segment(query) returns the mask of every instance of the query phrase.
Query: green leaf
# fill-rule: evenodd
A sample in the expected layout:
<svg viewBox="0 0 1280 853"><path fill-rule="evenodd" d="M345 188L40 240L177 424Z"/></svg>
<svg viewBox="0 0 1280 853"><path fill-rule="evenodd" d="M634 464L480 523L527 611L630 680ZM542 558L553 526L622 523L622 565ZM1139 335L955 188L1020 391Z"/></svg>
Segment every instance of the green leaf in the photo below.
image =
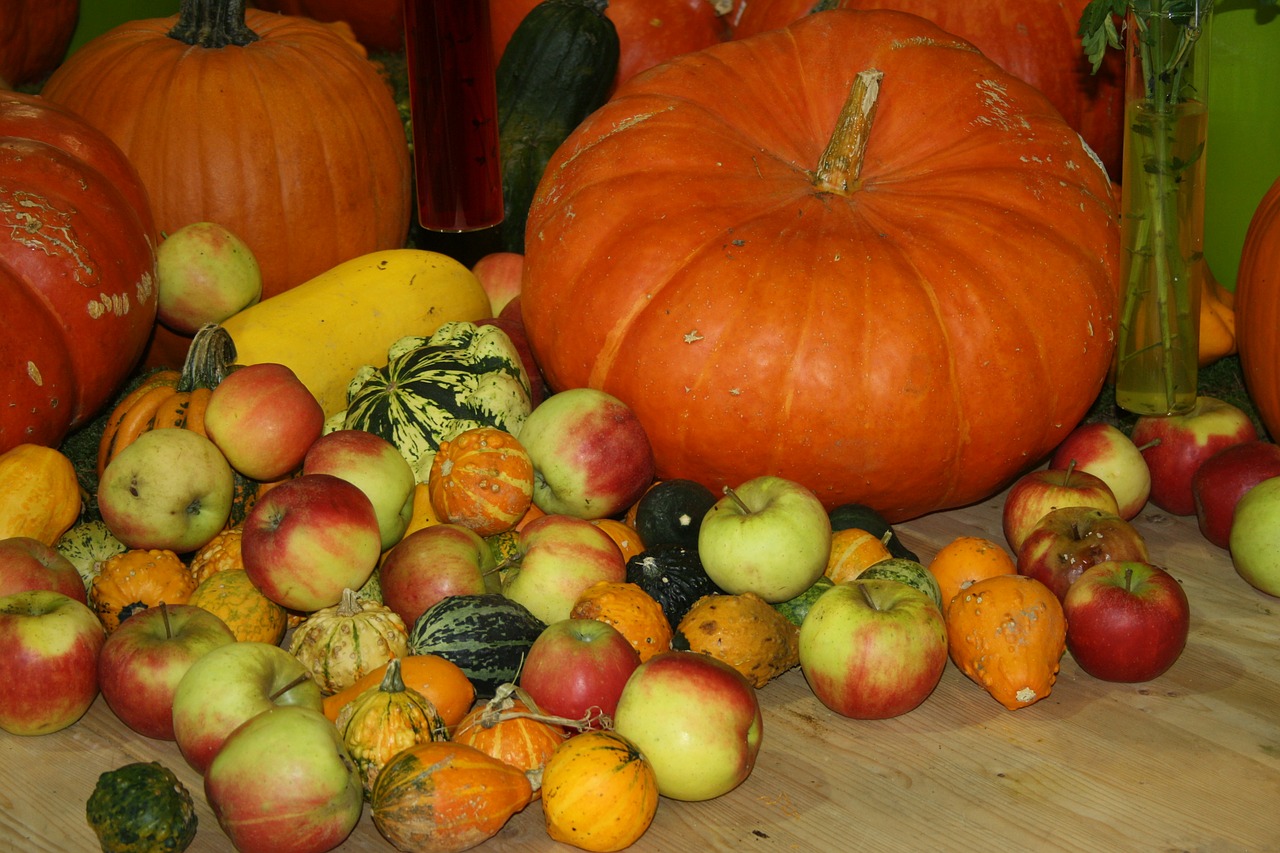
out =
<svg viewBox="0 0 1280 853"><path fill-rule="evenodd" d="M1096 73L1101 65L1107 47L1120 48L1121 44L1118 30L1115 22L1117 17L1123 17L1127 10L1129 0L1092 0L1082 12L1078 33L1081 37L1084 52L1091 64L1092 72Z"/></svg>

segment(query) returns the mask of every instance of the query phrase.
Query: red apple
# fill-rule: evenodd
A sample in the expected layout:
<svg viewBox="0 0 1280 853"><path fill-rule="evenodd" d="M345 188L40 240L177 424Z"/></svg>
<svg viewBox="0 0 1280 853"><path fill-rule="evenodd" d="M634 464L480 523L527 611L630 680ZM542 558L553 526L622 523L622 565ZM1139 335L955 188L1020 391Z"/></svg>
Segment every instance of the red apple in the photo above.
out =
<svg viewBox="0 0 1280 853"><path fill-rule="evenodd" d="M520 673L519 684L543 711L552 715L598 724L600 715L613 718L625 683L640 663L638 652L623 635L610 624L594 619L563 619L547 626L530 647Z"/></svg>
<svg viewBox="0 0 1280 853"><path fill-rule="evenodd" d="M620 514L637 501L654 479L654 460L648 436L632 410L616 397L595 389L577 388L553 394L532 411L518 435L535 468L534 503L546 513L571 515L590 520Z"/></svg>
<svg viewBox="0 0 1280 853"><path fill-rule="evenodd" d="M1122 561L1100 563L1086 570L1068 592L1062 604L1067 623L1066 645L1073 658L1086 673L1103 680L1117 682L1140 682L1154 679L1169 669L1182 653L1188 636L1190 611L1187 597L1178 581L1162 568L1145 562Z"/></svg>
<svg viewBox="0 0 1280 853"><path fill-rule="evenodd" d="M537 518L521 530L518 548L519 557L503 571L502 590L506 597L521 604L546 625L568 618L573 605L584 590L597 581L625 581L626 565L620 550L604 531L588 521L568 515L552 514Z"/></svg>
<svg viewBox="0 0 1280 853"><path fill-rule="evenodd" d="M0 598L0 728L15 735L42 735L62 730L79 720L98 695L97 658L105 639L104 629L94 612L83 603L53 590L28 590Z"/></svg>
<svg viewBox="0 0 1280 853"><path fill-rule="evenodd" d="M689 651L671 651L656 655L638 666L625 685L614 718L614 730L637 746L653 767L661 796L688 801L708 800L729 792L747 779L753 770L763 736L763 720L755 688L735 669L709 656Z"/></svg>
<svg viewBox="0 0 1280 853"><path fill-rule="evenodd" d="M1093 507L1061 507L1046 514L1030 531L1017 555L1018 574L1034 578L1049 587L1061 602L1074 581L1090 566L1106 561L1147 561L1149 557L1146 542L1135 526L1118 515Z"/></svg>
<svg viewBox="0 0 1280 853"><path fill-rule="evenodd" d="M489 297L493 314L497 316L510 301L519 295L522 289L522 280L524 255L513 252L493 252L479 258L472 267L472 271Z"/></svg>
<svg viewBox="0 0 1280 853"><path fill-rule="evenodd" d="M179 683L173 697L173 724L175 739L182 755L197 772L204 773L231 733L247 720L276 706L299 706L323 712L322 692L297 657L280 647L256 641L241 641L221 646L210 651L191 664Z"/></svg>
<svg viewBox="0 0 1280 853"><path fill-rule="evenodd" d="M359 487L369 499L377 516L383 550L389 549L403 537L411 518L415 491L415 476L412 468L394 444L377 435L361 429L339 429L318 438L308 449L303 460L302 474L322 473L337 476Z"/></svg>
<svg viewBox="0 0 1280 853"><path fill-rule="evenodd" d="M311 444L322 434L325 417L321 404L289 367L276 363L260 363L242 367L233 371L215 387L208 401L204 419L207 435L222 452L231 466L245 476L260 481L278 480L298 468Z"/></svg>
<svg viewBox="0 0 1280 853"><path fill-rule="evenodd" d="M0 540L0 597L19 592L34 590L52 590L87 604L85 584L74 564L54 548L33 537L18 536Z"/></svg>
<svg viewBox="0 0 1280 853"><path fill-rule="evenodd" d="M207 769L204 780L206 798L219 824L240 853L324 853L342 844L360 820L365 799L359 773L346 748L339 730L321 713L310 708L285 706L268 709L246 721L232 732Z"/></svg>
<svg viewBox="0 0 1280 853"><path fill-rule="evenodd" d="M1280 475L1280 445L1259 438L1227 447L1203 462L1192 477L1193 502L1200 532L1213 544L1225 549L1228 545L1235 508L1241 497L1251 488L1264 480Z"/></svg>
<svg viewBox="0 0 1280 853"><path fill-rule="evenodd" d="M813 692L830 710L854 719L885 719L905 714L920 705L935 689L947 664L948 652L945 622L941 610L925 593L897 581L857 579L834 585L814 602L800 627L799 650L801 669Z"/></svg>
<svg viewBox="0 0 1280 853"><path fill-rule="evenodd" d="M441 523L429 526L410 533L387 553L378 572L383 603L401 617L406 626L412 627L423 612L445 597L456 595L475 595L498 592L500 585L491 549L481 536L461 525Z"/></svg>
<svg viewBox="0 0 1280 853"><path fill-rule="evenodd" d="M1048 466L1052 469L1067 469L1074 461L1075 469L1095 475L1106 482L1116 499L1120 516L1127 520L1135 518L1147 502L1151 487L1151 475L1141 450L1131 439L1116 427L1106 422L1091 422L1079 426L1070 433L1053 453Z"/></svg>
<svg viewBox="0 0 1280 853"><path fill-rule="evenodd" d="M1101 478L1070 466L1065 469L1039 469L1023 475L1011 486L1005 497L1002 515L1003 533L1011 551L1016 555L1029 532L1049 511L1065 506L1082 506L1100 509L1114 515L1119 515L1118 505L1111 490Z"/></svg>
<svg viewBox="0 0 1280 853"><path fill-rule="evenodd" d="M1258 438L1257 430L1247 413L1237 407L1216 398L1199 396L1192 411L1182 415L1162 416L1145 416L1138 418L1130 435L1135 444L1144 447L1142 453L1148 464L1152 481L1150 499L1157 506L1174 515L1193 515L1195 511L1192 481L1196 471L1209 458L1229 446Z"/></svg>
<svg viewBox="0 0 1280 853"><path fill-rule="evenodd" d="M188 605L162 605L138 612L123 622L119 628L108 636L98 658L98 680L103 697L116 716L133 730L147 737L174 741L172 710L174 694L180 681L194 662L215 648L236 642L235 634L218 616L199 607Z"/></svg>
<svg viewBox="0 0 1280 853"><path fill-rule="evenodd" d="M270 599L287 608L308 612L337 604L345 588L359 589L373 572L381 552L381 535L374 507L360 487L330 474L304 474L275 486L257 500L243 524L241 547L244 567L254 585Z"/></svg>

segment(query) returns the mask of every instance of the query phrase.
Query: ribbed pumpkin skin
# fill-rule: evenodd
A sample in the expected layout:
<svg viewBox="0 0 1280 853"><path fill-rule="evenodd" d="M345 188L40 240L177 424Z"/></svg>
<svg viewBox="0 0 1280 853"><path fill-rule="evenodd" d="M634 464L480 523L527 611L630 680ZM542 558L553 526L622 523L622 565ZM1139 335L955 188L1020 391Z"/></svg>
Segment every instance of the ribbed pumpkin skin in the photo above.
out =
<svg viewBox="0 0 1280 853"><path fill-rule="evenodd" d="M1110 181L1044 97L930 23L894 12L835 12L806 17L789 28L678 58L626 84L558 149L530 211L522 308L531 344L553 388L595 387L619 397L635 411L653 443L659 480L685 476L717 490L764 473L787 477L811 487L827 506L866 502L892 522L986 498L1058 444L1087 411L1103 385L1113 351L1119 235ZM860 176L845 196L815 187L813 176L857 73L874 67L885 72Z"/></svg>
<svg viewBox="0 0 1280 853"><path fill-rule="evenodd" d="M77 112L117 142L135 164L149 192L157 226L166 234L195 221L216 221L247 242L263 274L263 299L302 283L338 263L369 252L403 246L410 215L410 167L406 136L389 89L347 27L249 9L244 20L259 39L243 47L194 48L168 35L177 17L136 20L124 23L84 45L51 75L42 94Z"/></svg>
<svg viewBox="0 0 1280 853"><path fill-rule="evenodd" d="M459 724L451 739L455 742L473 747L492 757L525 771L540 769L568 736L564 729L544 720L534 719L529 715L539 713L518 696L504 693L500 688L499 695L485 704L475 707ZM540 791L534 790L533 799L539 798Z"/></svg>
<svg viewBox="0 0 1280 853"><path fill-rule="evenodd" d="M973 43L990 59L1044 93L1072 127L1078 129L1115 177L1120 175L1123 140L1123 52L1109 51L1098 74L1092 74L1077 32L1087 0L1035 0L1017 3L997 0L842 0L836 5L842 9L891 9L916 14ZM818 4L815 0L738 0L740 13L732 14L734 38L743 38L787 25L808 13Z"/></svg>
<svg viewBox="0 0 1280 853"><path fill-rule="evenodd" d="M417 853L450 853L469 849L496 835L511 817L529 804L532 797L531 784L523 772L472 747L445 741L418 744L399 753L381 770L371 796L372 817L377 828L397 849Z"/></svg>
<svg viewBox="0 0 1280 853"><path fill-rule="evenodd" d="M332 694L341 691L372 670L408 652L408 631L401 618L389 608L377 602L358 599L355 590L345 589L339 604L313 612L294 630L289 649L308 669L324 694Z"/></svg>
<svg viewBox="0 0 1280 853"><path fill-rule="evenodd" d="M79 10L79 0L0 0L0 82L15 85L36 81L56 67L62 60L76 28Z"/></svg>
<svg viewBox="0 0 1280 853"><path fill-rule="evenodd" d="M656 813L659 797L657 781L653 768L632 743L614 731L587 731L561 744L548 762L543 773L543 807L545 824L551 838L590 851L618 851L630 846L644 834Z"/></svg>
<svg viewBox="0 0 1280 853"><path fill-rule="evenodd" d="M1251 220L1244 242L1236 288L1236 306L1237 338L1243 374L1251 398L1261 419L1272 437L1280 437L1280 344L1276 333L1280 325L1280 179L1278 179L1262 199Z"/></svg>
<svg viewBox="0 0 1280 853"><path fill-rule="evenodd" d="M516 438L507 431L493 427L474 427L441 444L433 460L428 479L429 494L436 515L444 521L465 526L483 537L510 530L521 520L531 504L534 484L534 468L528 453Z"/></svg>
<svg viewBox="0 0 1280 853"><path fill-rule="evenodd" d="M56 446L70 430L90 420L114 395L143 352L156 317L155 255L156 233L142 181L119 149L103 134L46 99L0 91L0 314L6 326L0 347L0 452L25 442Z"/></svg>

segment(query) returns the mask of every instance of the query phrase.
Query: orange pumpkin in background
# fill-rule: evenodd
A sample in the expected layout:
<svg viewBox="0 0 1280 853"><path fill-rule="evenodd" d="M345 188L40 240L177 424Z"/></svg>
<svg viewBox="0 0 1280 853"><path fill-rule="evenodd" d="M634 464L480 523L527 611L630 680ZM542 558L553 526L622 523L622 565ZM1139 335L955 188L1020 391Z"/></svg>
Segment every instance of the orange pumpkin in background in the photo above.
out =
<svg viewBox="0 0 1280 853"><path fill-rule="evenodd" d="M348 27L244 8L243 0L204 0L184 4L180 16L129 21L89 41L49 76L43 96L74 110L117 142L137 168L149 193L156 223L164 234L198 221L216 222L244 239L261 267L264 299L306 281L339 263L369 252L404 246L409 224L411 169L405 132L391 90Z"/></svg>
<svg viewBox="0 0 1280 853"><path fill-rule="evenodd" d="M51 71L62 61L76 29L79 13L79 0L0 0L0 89L6 84L17 85L37 81Z"/></svg>
<svg viewBox="0 0 1280 853"><path fill-rule="evenodd" d="M860 10L878 8L912 12L967 40L1004 69L1041 90L1101 158L1111 175L1119 178L1123 151L1123 52L1109 50L1099 71L1094 75L1084 52L1077 28L1088 0L1035 0L1013 3L1003 0L815 0L738 0L729 17L735 39L788 25L818 7Z"/></svg>
<svg viewBox="0 0 1280 853"><path fill-rule="evenodd" d="M687 477L717 490L767 472L811 487L828 507L861 502L893 522L984 499L1051 451L1086 413L1103 386L1114 348L1120 230L1110 180L1044 96L928 21L901 13L836 11L804 18L789 28L682 56L627 83L572 134L551 160L530 211L521 307L532 347L553 388L596 387L622 399L636 412L653 444L659 478ZM850 96L856 74L872 69L882 72L872 117L858 116L875 87L874 75L862 80L868 97Z"/></svg>
<svg viewBox="0 0 1280 853"><path fill-rule="evenodd" d="M263 10L294 16L302 16L325 22L344 21L350 25L357 39L370 50L400 52L404 51L404 0L312 0L255 0L254 5Z"/></svg>
<svg viewBox="0 0 1280 853"><path fill-rule="evenodd" d="M1280 326L1280 180L1278 178L1261 200L1252 217L1244 241L1235 293L1235 311L1237 339L1243 375L1251 399L1272 440L1280 440L1280 343L1277 339L1277 330Z"/></svg>

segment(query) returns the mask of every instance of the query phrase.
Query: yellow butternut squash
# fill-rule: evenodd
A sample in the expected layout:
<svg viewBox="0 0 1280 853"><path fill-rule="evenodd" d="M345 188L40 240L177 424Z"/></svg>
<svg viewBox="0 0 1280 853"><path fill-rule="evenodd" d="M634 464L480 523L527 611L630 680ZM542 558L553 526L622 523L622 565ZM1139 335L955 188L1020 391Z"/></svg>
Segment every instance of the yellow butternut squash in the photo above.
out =
<svg viewBox="0 0 1280 853"><path fill-rule="evenodd" d="M478 280L464 265L441 253L405 248L373 252L339 264L307 282L248 307L222 323L235 342L238 364L280 363L290 367L319 400L327 417L346 408L346 388L357 369L364 365L384 366L389 344L407 335L429 336L442 324L449 321L474 321L492 316L489 299Z"/></svg>

